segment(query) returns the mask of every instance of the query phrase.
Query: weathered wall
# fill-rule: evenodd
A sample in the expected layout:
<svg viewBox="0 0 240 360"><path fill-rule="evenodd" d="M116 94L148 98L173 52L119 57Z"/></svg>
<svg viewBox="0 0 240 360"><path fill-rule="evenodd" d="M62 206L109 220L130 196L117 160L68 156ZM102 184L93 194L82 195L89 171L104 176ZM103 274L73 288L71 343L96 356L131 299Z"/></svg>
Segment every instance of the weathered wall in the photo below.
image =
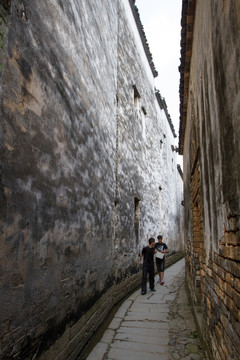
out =
<svg viewBox="0 0 240 360"><path fill-rule="evenodd" d="M196 2L189 85L186 124L184 140L184 192L186 255L187 282L194 304L201 308L203 320L203 334L212 352L211 358L224 360L229 359L238 360L240 351L240 329L239 325L240 313L240 242L239 238L240 192L239 170L240 166L240 145L239 141L240 133L239 121L240 109L239 83L240 73L240 50L239 46L240 36L240 1L212 1L204 0ZM191 49L191 45L188 39L186 45L186 59ZM192 19L189 14L185 28L190 29L189 23ZM185 65L185 86L188 78L188 69ZM190 39L191 35L189 30L186 38Z"/></svg>
<svg viewBox="0 0 240 360"><path fill-rule="evenodd" d="M179 250L182 237L178 227L181 220L181 206L177 196L181 195L181 180L176 167L176 155L171 148L173 137L163 111L159 107L156 101L152 78L146 68L146 60L143 56L139 39L135 39L128 19L132 16L127 2L100 1L88 2L72 0L68 2L52 0L44 1L15 1L5 2L4 19L1 23L1 122L0 128L1 144L1 177L0 188L1 210L0 277L1 355L3 359L15 357L27 359L37 357L59 339L52 348L43 354L43 359L74 359L116 301L127 294L140 278L137 263L137 252L151 234L155 236L161 231L168 236L171 250ZM133 84L141 93L141 101L147 112L144 131L134 106ZM161 184L164 195L159 208L159 188ZM164 141L162 154L160 147L160 140L164 134ZM166 218L171 216L172 229ZM171 182L166 181L171 170ZM172 201L172 207L168 206L167 201Z"/></svg>
<svg viewBox="0 0 240 360"><path fill-rule="evenodd" d="M1 110L2 114L1 131L1 208L2 222L1 245L1 295L2 351L8 354L27 351L26 356L39 345L42 334L41 346L51 342L61 334L66 324L80 318L113 283L113 250L112 237L113 231L114 167L115 109L117 46L117 10L114 2L95 3L94 8L88 3L52 1L42 2L34 1L21 3L13 0L8 25L8 35L5 51L6 55L1 79L3 99ZM104 21L99 24L99 13Z"/></svg>
<svg viewBox="0 0 240 360"><path fill-rule="evenodd" d="M158 233L162 233L171 251L179 251L181 247L182 235L179 230L182 214L180 205L182 198L182 181L177 170L176 155L172 150L171 146L174 142L174 137L166 118L164 111L160 109L156 99L154 85L144 68L142 58L139 54L138 48L135 44L137 39L131 30L130 23L126 14L129 9L125 3L120 14L119 23L118 62L117 111L117 166L118 170L117 185L117 220L116 251L124 257L118 258L116 277L120 277L121 272L128 268L133 260L136 267L133 251L136 255L151 235L156 237ZM136 226L133 226L135 220L134 199L139 199L139 220L138 236L136 232Z"/></svg>

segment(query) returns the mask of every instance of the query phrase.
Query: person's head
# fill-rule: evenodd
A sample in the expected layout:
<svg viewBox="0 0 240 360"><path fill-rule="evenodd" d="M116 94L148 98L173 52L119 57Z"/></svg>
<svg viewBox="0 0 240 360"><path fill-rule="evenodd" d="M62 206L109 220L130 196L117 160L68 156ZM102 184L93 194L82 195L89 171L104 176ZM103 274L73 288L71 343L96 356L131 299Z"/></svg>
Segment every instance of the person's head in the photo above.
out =
<svg viewBox="0 0 240 360"><path fill-rule="evenodd" d="M163 242L162 241L162 235L158 235L157 238L159 243Z"/></svg>
<svg viewBox="0 0 240 360"><path fill-rule="evenodd" d="M149 246L151 246L151 247L155 245L155 239L153 238L149 238L148 243L149 241Z"/></svg>

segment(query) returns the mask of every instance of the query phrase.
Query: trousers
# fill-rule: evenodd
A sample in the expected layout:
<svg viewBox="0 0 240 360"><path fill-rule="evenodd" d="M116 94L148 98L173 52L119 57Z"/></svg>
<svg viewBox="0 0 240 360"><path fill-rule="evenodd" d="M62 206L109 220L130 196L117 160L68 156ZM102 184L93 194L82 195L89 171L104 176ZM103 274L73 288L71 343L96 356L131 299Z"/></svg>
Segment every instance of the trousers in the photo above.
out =
<svg viewBox="0 0 240 360"><path fill-rule="evenodd" d="M152 263L145 262L147 263L143 263L142 276L142 291L145 292L146 292L147 288L147 277L149 273L149 277L150 289L153 290L154 288L154 265L153 261Z"/></svg>

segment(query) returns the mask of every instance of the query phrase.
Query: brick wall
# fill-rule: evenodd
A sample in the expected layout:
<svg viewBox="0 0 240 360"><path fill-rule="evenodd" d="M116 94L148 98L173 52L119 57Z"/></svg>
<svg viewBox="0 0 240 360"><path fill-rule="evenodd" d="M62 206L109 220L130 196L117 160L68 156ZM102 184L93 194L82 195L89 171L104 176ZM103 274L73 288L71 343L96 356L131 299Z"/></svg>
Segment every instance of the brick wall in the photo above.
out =
<svg viewBox="0 0 240 360"><path fill-rule="evenodd" d="M240 268L239 263L215 253L213 260L208 258L203 274L204 278L203 287L203 320L205 335L208 336L207 341L209 345L211 345L214 355L214 359L219 359L223 360L231 358L235 360L239 359L240 347L240 326L239 322L240 318L240 290L239 286L240 280Z"/></svg>
<svg viewBox="0 0 240 360"><path fill-rule="evenodd" d="M240 180L239 176L240 162L240 144L238 140L240 136L239 113L240 104L239 91L240 70L239 66L240 50L238 44L240 40L240 2L236 0L230 2L213 0L193 1L184 0L182 41L183 51L181 94L182 98L182 117L180 147L183 151L184 159L184 198L185 220L186 262L186 275L188 289L202 336L209 351L209 360L239 360L240 348L240 238Z"/></svg>

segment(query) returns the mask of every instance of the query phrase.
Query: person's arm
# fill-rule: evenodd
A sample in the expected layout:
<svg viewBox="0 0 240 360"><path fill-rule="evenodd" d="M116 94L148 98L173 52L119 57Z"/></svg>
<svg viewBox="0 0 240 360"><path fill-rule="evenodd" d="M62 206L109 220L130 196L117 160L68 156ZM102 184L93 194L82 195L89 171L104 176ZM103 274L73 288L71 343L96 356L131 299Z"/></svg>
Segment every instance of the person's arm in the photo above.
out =
<svg viewBox="0 0 240 360"><path fill-rule="evenodd" d="M141 264L141 260L142 260L143 253L145 249L143 248L139 255L139 266Z"/></svg>
<svg viewBox="0 0 240 360"><path fill-rule="evenodd" d="M163 249L162 253L168 253L168 250L167 245L164 250Z"/></svg>

